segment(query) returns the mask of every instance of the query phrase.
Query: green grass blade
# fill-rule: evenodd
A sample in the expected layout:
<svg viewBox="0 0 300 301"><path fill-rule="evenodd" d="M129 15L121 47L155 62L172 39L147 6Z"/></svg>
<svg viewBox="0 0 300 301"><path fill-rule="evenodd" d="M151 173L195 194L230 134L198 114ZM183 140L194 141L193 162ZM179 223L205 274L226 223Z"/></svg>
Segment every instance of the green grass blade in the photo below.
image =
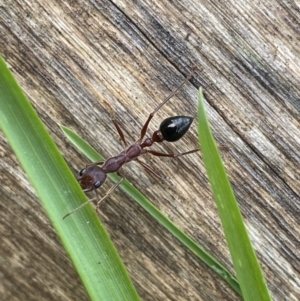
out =
<svg viewBox="0 0 300 301"><path fill-rule="evenodd" d="M189 249L205 263L211 268L231 286L237 293L241 295L240 287L237 281L224 266L209 254L198 244L175 225L141 193L128 181L124 180L120 186L120 187L138 203L152 216L162 225L175 237L184 245ZM99 154L86 142L75 133L69 129L63 126L61 126L64 133L71 142L93 162L103 160L103 157ZM120 178L115 174L109 174L110 179L115 182L119 181Z"/></svg>
<svg viewBox="0 0 300 301"><path fill-rule="evenodd" d="M241 288L243 296L245 301L267 301L271 300L263 275L250 241L237 203L227 176L221 159L214 140L210 130L205 112L202 90L200 88L199 95L198 118L198 126L199 140L203 154L203 158L213 193L216 202L230 252Z"/></svg>
<svg viewBox="0 0 300 301"><path fill-rule="evenodd" d="M114 247L94 210L89 206L81 210L81 214L75 214L63 221L62 216L85 201L86 197L40 120L5 64L4 60L0 56L0 128L4 133L28 176L56 230L72 260L92 300L140 300L132 283Z"/></svg>

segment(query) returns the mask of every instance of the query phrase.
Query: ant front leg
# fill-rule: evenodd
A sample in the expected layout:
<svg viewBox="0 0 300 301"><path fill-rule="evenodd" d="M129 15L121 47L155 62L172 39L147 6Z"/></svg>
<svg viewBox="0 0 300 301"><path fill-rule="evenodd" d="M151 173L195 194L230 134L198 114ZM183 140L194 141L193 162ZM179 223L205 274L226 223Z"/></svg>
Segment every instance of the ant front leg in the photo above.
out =
<svg viewBox="0 0 300 301"><path fill-rule="evenodd" d="M121 178L115 185L110 188L108 192L104 195L104 197L97 202L96 208L96 212L98 212L100 208L101 203L108 197L112 194L114 190L118 187L125 178L126 177L121 177Z"/></svg>
<svg viewBox="0 0 300 301"><path fill-rule="evenodd" d="M79 206L68 213L64 215L62 219L64 219L75 212L79 210L83 207L90 203L95 202L96 198L95 196L94 198L90 199L84 203ZM97 197L97 194L96 195Z"/></svg>
<svg viewBox="0 0 300 301"><path fill-rule="evenodd" d="M106 161L98 161L96 162L91 163L87 164L86 163L86 168L90 166L97 165L101 165L99 166L104 165L102 164Z"/></svg>

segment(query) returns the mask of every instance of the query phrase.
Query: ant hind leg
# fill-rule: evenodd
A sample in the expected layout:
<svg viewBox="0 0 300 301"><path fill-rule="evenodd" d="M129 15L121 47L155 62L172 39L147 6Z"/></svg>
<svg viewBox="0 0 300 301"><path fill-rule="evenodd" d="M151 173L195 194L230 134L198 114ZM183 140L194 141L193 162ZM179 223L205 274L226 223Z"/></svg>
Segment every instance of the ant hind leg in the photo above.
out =
<svg viewBox="0 0 300 301"><path fill-rule="evenodd" d="M195 149L185 152L181 153L174 154L176 153L164 153L152 150L146 150L144 151L152 155L162 157L169 157L174 158L190 154L196 152L197 152L201 149L199 148Z"/></svg>
<svg viewBox="0 0 300 301"><path fill-rule="evenodd" d="M177 94L181 89L193 76L197 69L197 66L195 66L191 69L193 70L188 75L175 90L171 92L171 94L164 99L154 110L154 111L149 114L148 118L143 127L141 131L140 141L141 140L143 139L145 135L149 124L151 120L157 111L170 100L173 96Z"/></svg>

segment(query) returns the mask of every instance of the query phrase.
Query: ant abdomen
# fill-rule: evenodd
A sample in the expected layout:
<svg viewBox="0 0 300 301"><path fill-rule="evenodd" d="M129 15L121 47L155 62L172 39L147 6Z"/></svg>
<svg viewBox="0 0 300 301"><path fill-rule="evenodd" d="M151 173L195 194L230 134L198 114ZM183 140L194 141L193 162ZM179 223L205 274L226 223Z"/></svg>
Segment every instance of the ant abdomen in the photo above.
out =
<svg viewBox="0 0 300 301"><path fill-rule="evenodd" d="M192 117L184 116L173 116L175 117L170 117L165 119L161 124L159 129L161 132L164 138L164 140L171 142L177 141L177 140L181 139L188 130L193 120L193 118Z"/></svg>

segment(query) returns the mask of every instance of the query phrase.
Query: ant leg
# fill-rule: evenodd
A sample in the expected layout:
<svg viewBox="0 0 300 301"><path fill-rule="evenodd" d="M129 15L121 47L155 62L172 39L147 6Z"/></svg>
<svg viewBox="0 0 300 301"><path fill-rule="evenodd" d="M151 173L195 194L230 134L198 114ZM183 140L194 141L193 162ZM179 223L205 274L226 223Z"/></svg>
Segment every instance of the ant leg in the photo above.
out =
<svg viewBox="0 0 300 301"><path fill-rule="evenodd" d="M151 150L145 150L145 154L146 152L155 156L164 157L170 157L174 158L190 154L196 152L197 152L201 149L199 148L192 150L182 153L175 154L173 153L162 153L157 151Z"/></svg>
<svg viewBox="0 0 300 301"><path fill-rule="evenodd" d="M124 144L125 147L127 144L123 133L121 129L116 120L115 116L116 114L115 115L115 111L110 105L110 104L105 101L105 104L108 105L109 109L108 109L111 121L112 121L121 139Z"/></svg>
<svg viewBox="0 0 300 301"><path fill-rule="evenodd" d="M98 162L89 163L91 164L86 164L86 168L87 167L94 165L101 165L106 161L96 161Z"/></svg>
<svg viewBox="0 0 300 301"><path fill-rule="evenodd" d="M153 112L149 114L149 116L142 129L141 132L140 140L142 140L143 139L145 135L149 124L155 113L165 104L175 95L179 92L182 87L189 81L194 74L196 70L196 66L195 68L194 66L191 72L181 83L169 96L164 99L162 103L157 106Z"/></svg>
<svg viewBox="0 0 300 301"><path fill-rule="evenodd" d="M127 143L125 139L124 133L123 133L121 128L114 117L113 119L112 117L112 121L115 127L116 128L119 135L121 139L124 144L125 148L127 145Z"/></svg>
<svg viewBox="0 0 300 301"><path fill-rule="evenodd" d="M97 202L96 208L96 212L100 211L99 210L100 205L102 202L103 201L109 196L111 195L114 190L118 187L125 178L126 177L122 177L114 186L110 188L108 192Z"/></svg>
<svg viewBox="0 0 300 301"><path fill-rule="evenodd" d="M75 212L79 210L86 205L90 203L95 201L96 197L93 198L87 201L71 211L65 215L63 216L63 220L64 219Z"/></svg>
<svg viewBox="0 0 300 301"><path fill-rule="evenodd" d="M140 164L149 172L153 175L159 178L160 179L162 179L162 177L158 174L147 164L143 162L138 159L135 160Z"/></svg>

